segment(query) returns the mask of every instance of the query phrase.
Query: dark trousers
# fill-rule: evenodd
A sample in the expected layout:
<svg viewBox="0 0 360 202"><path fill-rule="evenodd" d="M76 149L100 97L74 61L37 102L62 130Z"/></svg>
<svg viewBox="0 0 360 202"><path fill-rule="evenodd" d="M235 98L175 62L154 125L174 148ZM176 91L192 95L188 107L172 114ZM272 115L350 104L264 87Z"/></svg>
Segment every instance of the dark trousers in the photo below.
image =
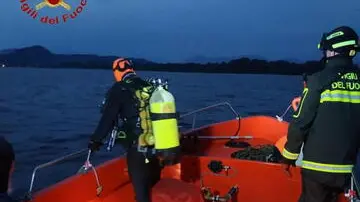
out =
<svg viewBox="0 0 360 202"><path fill-rule="evenodd" d="M127 153L127 161L129 174L135 193L137 202L151 202L151 190L154 185L160 180L161 174L161 167L159 161L156 157L148 157L149 162L147 164L145 161L145 157L143 153L138 152L136 147L131 147Z"/></svg>
<svg viewBox="0 0 360 202"><path fill-rule="evenodd" d="M298 202L336 202L339 194L344 193L345 189L349 187L351 176L350 174L326 173L315 171L307 170L303 169L301 173L302 175L302 192Z"/></svg>

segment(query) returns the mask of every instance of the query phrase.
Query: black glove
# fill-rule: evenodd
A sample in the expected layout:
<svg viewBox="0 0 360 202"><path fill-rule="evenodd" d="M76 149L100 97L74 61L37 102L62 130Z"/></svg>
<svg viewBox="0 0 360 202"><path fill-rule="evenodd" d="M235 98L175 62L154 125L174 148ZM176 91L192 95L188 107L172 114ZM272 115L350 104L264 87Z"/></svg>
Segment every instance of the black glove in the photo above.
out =
<svg viewBox="0 0 360 202"><path fill-rule="evenodd" d="M92 151L90 152L98 151L103 144L101 141L95 140L90 140L89 145L88 143L88 148Z"/></svg>
<svg viewBox="0 0 360 202"><path fill-rule="evenodd" d="M292 160L285 158L282 159L282 163L283 163L290 166L296 166L296 160Z"/></svg>
<svg viewBox="0 0 360 202"><path fill-rule="evenodd" d="M291 177L293 175L290 172L290 167L296 167L296 163L295 165L296 160L294 160L286 159L284 156L283 159L282 158L281 163L283 163L283 168L287 176Z"/></svg>

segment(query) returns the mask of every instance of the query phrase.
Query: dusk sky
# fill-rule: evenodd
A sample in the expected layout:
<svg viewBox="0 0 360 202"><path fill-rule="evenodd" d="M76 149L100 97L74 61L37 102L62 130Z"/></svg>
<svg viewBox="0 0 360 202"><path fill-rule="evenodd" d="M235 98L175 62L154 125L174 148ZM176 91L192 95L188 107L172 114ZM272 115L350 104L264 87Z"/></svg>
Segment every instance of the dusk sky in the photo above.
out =
<svg viewBox="0 0 360 202"><path fill-rule="evenodd" d="M111 55L139 57L157 61L180 61L199 55L210 57L230 57L248 55L256 55L270 60L283 59L297 59L304 60L320 58L320 53L317 49L317 44L323 32L328 31L340 25L348 25L352 27L360 34L360 0L339 1L331 0L304 0L300 1L290 0L184 0L177 1L171 0L88 0L87 5L78 17L65 23L62 22L61 15L68 13L63 7L53 8L45 7L39 11L39 17L35 20L21 10L21 0L2 0L0 22L1 26L0 49L15 48L34 45L42 45L56 53L89 53L103 55ZM42 24L39 19L43 15L60 16L59 25ZM64 0L74 9L80 4L80 0ZM28 0L29 5L33 8L43 0Z"/></svg>

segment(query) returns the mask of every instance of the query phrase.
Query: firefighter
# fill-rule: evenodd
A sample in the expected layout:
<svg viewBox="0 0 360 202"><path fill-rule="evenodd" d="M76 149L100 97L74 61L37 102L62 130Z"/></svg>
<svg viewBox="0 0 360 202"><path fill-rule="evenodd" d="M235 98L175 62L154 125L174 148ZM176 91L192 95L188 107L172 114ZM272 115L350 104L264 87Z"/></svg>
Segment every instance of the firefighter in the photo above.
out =
<svg viewBox="0 0 360 202"><path fill-rule="evenodd" d="M293 119L290 124L288 130L287 141L282 152L287 167L294 165L303 144L303 156L301 172L302 176L302 192L299 198L299 202L336 202L339 194L343 193L345 189L349 186L352 171L356 161L360 140L360 125L358 122L360 115L360 73L353 63L353 58L359 50L358 37L357 33L351 28L347 26L342 26L324 34L318 47L323 53L322 64L324 68L307 76L307 80L298 109L294 112Z"/></svg>

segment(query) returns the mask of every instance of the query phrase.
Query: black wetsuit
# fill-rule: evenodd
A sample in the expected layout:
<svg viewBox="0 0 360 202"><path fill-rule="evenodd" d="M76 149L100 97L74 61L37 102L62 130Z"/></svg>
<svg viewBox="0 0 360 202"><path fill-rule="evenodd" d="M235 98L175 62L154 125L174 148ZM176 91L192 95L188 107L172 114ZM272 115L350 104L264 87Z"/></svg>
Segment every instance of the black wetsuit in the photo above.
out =
<svg viewBox="0 0 360 202"><path fill-rule="evenodd" d="M360 144L360 124L358 123L360 115L360 73L358 68L354 67L351 59L345 58L339 56L328 60L323 70L308 76L307 87L305 87L300 104L297 111L295 112L293 121L289 125L287 141L284 148L283 156L289 160L295 160L298 158L302 144L304 143L303 151L302 170L302 194L299 201L304 202L332 202L337 200L337 195L341 193L349 185L350 175L356 162L358 151Z"/></svg>
<svg viewBox="0 0 360 202"><path fill-rule="evenodd" d="M0 193L0 202L15 202L15 200L14 200L6 193Z"/></svg>
<svg viewBox="0 0 360 202"><path fill-rule="evenodd" d="M14 200L6 193L8 189L9 176L12 163L15 159L15 154L12 146L4 137L0 136L0 202L13 202Z"/></svg>
<svg viewBox="0 0 360 202"><path fill-rule="evenodd" d="M151 202L150 195L152 186L160 179L161 167L158 160L155 156L147 155L146 158L150 161L146 164L145 160L145 155L137 151L137 145L138 135L142 132L138 122L139 118L138 102L134 95L134 91L129 88L130 87L136 89L149 84L138 77L132 77L122 82L116 82L109 90L101 119L94 133L91 138L92 141L101 141L107 136L119 119L124 123L120 127L127 134L127 138L119 142L127 151L127 160L129 173L135 192L137 202Z"/></svg>

